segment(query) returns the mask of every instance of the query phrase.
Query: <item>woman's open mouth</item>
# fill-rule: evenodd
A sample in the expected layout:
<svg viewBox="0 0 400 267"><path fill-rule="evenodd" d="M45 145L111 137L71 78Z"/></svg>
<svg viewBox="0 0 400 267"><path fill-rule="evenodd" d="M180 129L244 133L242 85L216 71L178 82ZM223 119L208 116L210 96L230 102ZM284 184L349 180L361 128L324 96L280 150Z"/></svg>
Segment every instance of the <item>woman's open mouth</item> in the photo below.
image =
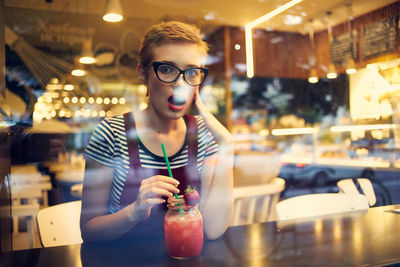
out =
<svg viewBox="0 0 400 267"><path fill-rule="evenodd" d="M180 111L184 109L186 101L184 98L182 98L174 96L170 96L168 99L168 105L171 110L176 111Z"/></svg>

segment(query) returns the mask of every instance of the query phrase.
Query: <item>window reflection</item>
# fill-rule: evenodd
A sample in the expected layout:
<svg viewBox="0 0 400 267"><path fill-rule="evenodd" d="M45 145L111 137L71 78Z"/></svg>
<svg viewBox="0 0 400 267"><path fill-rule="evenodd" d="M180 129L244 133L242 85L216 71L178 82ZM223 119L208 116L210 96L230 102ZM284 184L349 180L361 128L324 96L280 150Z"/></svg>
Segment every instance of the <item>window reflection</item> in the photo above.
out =
<svg viewBox="0 0 400 267"><path fill-rule="evenodd" d="M353 6L321 7L318 1L299 1L298 6L253 27L252 34L254 77L248 79L245 24L263 16L266 10L273 10L266 1L234 1L230 10L225 10L226 0L211 8L190 0L180 8L175 1L142 1L136 10L154 10L156 17L147 12L129 14L134 7L128 6L121 22L111 24L104 21L95 1L83 1L82 5L67 1L5 1L5 90L0 91L4 99L0 103L1 129L10 129L12 151L1 156L9 159L11 179L29 169L31 177L49 177L50 190L41 189L51 205L80 199L79 188L71 191L72 186L82 184L85 165L83 152L94 129L103 119L147 107L147 89L141 82L136 72L139 43L145 29L156 21L176 19L196 24L205 32L204 38L210 45L210 55L207 60L209 76L200 93L207 107L230 131L235 139L234 186L240 187L270 183L275 176L285 179L285 189L280 195L280 200L302 194L339 192L337 181L347 178L368 178L372 183L377 200L375 206L400 203L400 198L397 178L400 166L400 138L399 123L400 61L398 57L397 26L399 3L395 1L377 1L361 14L355 6L358 2L354 1ZM92 64L79 64L79 57L89 53L96 59ZM27 232L25 222L20 225L14 224L14 232ZM330 80L326 76L333 66L338 76ZM258 201L254 211L259 214L262 204ZM311 71L316 82L308 82ZM42 197L39 202L42 209L46 203ZM341 225L334 232L339 239ZM270 220L277 219L272 208ZM314 231L321 232L320 225ZM228 12L236 15L228 17ZM250 11L244 10L246 4ZM242 205L249 206L245 200Z"/></svg>

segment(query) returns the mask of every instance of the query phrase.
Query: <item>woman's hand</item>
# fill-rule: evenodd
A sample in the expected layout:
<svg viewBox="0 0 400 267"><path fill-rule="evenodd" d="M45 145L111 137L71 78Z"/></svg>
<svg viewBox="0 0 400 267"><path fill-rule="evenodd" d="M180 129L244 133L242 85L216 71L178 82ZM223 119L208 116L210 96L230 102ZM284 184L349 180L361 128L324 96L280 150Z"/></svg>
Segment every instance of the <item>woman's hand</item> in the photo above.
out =
<svg viewBox="0 0 400 267"><path fill-rule="evenodd" d="M221 145L222 144L233 145L233 137L225 127L209 112L200 97L199 89L198 88L195 94L195 104L206 125L213 135L217 143L217 144Z"/></svg>
<svg viewBox="0 0 400 267"><path fill-rule="evenodd" d="M172 197L174 193L179 193L179 189L177 187L179 183L178 180L169 177L167 176L157 175L143 180L140 185L139 192L132 211L131 218L135 221L142 221L147 219L150 215L151 209L154 205L164 203L165 201L163 197L167 198Z"/></svg>

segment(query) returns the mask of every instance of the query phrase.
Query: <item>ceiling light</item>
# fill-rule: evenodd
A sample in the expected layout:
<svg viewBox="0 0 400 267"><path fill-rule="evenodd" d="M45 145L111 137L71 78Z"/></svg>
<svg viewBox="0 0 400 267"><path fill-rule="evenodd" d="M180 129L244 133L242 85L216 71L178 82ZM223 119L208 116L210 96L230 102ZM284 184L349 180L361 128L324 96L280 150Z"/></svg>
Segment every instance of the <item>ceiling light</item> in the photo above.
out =
<svg viewBox="0 0 400 267"><path fill-rule="evenodd" d="M281 13L299 3L303 1L301 0L291 0L285 4L266 14L249 23L245 25L245 32L246 52L247 78L252 78L254 75L253 54L252 33L252 29L259 24L264 22Z"/></svg>
<svg viewBox="0 0 400 267"><path fill-rule="evenodd" d="M328 67L328 71L327 76L328 79L335 79L337 76L335 65L332 63L330 63Z"/></svg>
<svg viewBox="0 0 400 267"><path fill-rule="evenodd" d="M310 73L308 80L309 83L317 83L319 79L317 75L317 70L315 68L311 68Z"/></svg>
<svg viewBox="0 0 400 267"><path fill-rule="evenodd" d="M77 69L72 70L71 73L73 76L84 76L86 73L86 71L82 69L77 68Z"/></svg>
<svg viewBox="0 0 400 267"><path fill-rule="evenodd" d="M103 16L103 20L109 22L119 22L123 19L123 15L121 5L119 1L120 0L108 0L105 6L105 11Z"/></svg>
<svg viewBox="0 0 400 267"><path fill-rule="evenodd" d="M346 67L347 67L346 69L346 73L350 75L353 74L357 73L354 59L350 58L347 61Z"/></svg>
<svg viewBox="0 0 400 267"><path fill-rule="evenodd" d="M92 64L96 61L93 55L92 46L92 42L91 40L87 40L82 43L82 53L80 59L79 57L79 62L83 64Z"/></svg>

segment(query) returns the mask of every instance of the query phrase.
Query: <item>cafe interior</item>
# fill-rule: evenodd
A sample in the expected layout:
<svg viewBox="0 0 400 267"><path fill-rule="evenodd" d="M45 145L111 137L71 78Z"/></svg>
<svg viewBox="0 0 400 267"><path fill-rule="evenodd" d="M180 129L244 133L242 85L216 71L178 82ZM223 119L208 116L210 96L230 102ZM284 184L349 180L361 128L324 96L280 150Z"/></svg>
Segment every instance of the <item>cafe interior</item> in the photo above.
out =
<svg viewBox="0 0 400 267"><path fill-rule="evenodd" d="M0 2L0 124L0 202L1 254L6 266L135 266L215 266L390 266L400 262L400 2L395 0L220 0L5 0ZM151 239L133 241L125 247L110 244L94 245L83 243L79 226L85 170L85 150L96 127L103 121L122 114L147 108L147 88L137 74L138 52L144 32L153 24L173 19L198 26L210 49L205 63L209 74L200 89L200 96L206 107L230 133L234 139L233 184L233 207L228 229L218 240L204 240L200 255L183 260L168 257L164 246Z"/></svg>

